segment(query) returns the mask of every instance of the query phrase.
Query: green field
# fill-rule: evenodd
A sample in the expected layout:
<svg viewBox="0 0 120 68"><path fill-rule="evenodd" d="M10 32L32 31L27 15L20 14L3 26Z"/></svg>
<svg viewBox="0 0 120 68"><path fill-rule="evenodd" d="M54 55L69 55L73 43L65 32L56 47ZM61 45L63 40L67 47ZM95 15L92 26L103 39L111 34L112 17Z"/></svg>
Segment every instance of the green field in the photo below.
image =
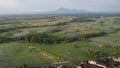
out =
<svg viewBox="0 0 120 68"><path fill-rule="evenodd" d="M116 45L114 46L119 45L120 47L120 35L118 34L109 34L111 35L99 37L93 38L90 39L94 42L95 42L107 45L112 45L110 46Z"/></svg>
<svg viewBox="0 0 120 68"><path fill-rule="evenodd" d="M43 45L38 45L38 47L43 49L51 53L65 58L69 60L73 60L77 59L84 60L88 60L89 58L88 53L88 49L91 49L95 51L100 50L102 50L110 53L114 51L110 49L112 48L101 47L101 48L97 45L90 42L75 42L73 43L62 44L48 45L49 46Z"/></svg>
<svg viewBox="0 0 120 68"><path fill-rule="evenodd" d="M47 63L47 59L39 54L38 54L34 52L30 52L26 45L20 42L9 42L11 43L0 44L0 61L1 59L0 64L1 62L0 66L9 66L14 65L12 66L21 65L25 63L30 64L34 64Z"/></svg>
<svg viewBox="0 0 120 68"><path fill-rule="evenodd" d="M5 17L0 17L0 66L5 67L5 66L9 67L13 67L18 66L25 64L32 64L51 63L60 62L74 60L87 60L91 59L90 55L90 51L94 52L101 51L105 52L110 55L117 54L120 50L116 48L118 47L119 49L120 44L120 17L118 16L104 16L104 17L100 15L96 16L97 15L89 16L82 16L70 15L72 16L62 15L44 16L35 16L29 15L31 16L14 16L8 17L10 16L3 18Z"/></svg>

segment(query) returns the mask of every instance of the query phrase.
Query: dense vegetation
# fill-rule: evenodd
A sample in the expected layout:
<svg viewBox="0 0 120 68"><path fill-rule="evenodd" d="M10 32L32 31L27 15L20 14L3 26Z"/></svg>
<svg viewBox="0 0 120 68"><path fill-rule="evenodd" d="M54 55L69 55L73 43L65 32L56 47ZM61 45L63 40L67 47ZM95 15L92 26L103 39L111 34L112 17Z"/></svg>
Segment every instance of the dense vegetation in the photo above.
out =
<svg viewBox="0 0 120 68"><path fill-rule="evenodd" d="M72 18L74 19L70 22L95 22L95 20L88 17L76 17L78 18Z"/></svg>
<svg viewBox="0 0 120 68"><path fill-rule="evenodd" d="M104 32L94 33L86 34L74 37L69 38L65 36L66 37L61 38L56 36L51 35L51 33L47 32L43 32L45 33L34 33L30 34L20 37L5 36L0 36L0 43L5 43L13 41L24 40L28 42L34 43L38 43L51 44L56 44L64 42L68 42L67 43L69 42L80 41L85 41L86 40L87 42L87 38L89 38L101 36L107 35L108 34Z"/></svg>
<svg viewBox="0 0 120 68"><path fill-rule="evenodd" d="M92 15L88 16L78 15L48 15L50 16L44 15L27 15L25 16L1 16L0 19L0 66L5 67L5 66L12 67L16 66L18 67L21 65L25 66L27 64L34 64L49 63L53 63L66 61L79 59L80 60L86 60L93 59L105 62L107 62L107 61L106 57L115 54L119 54L120 50L120 34L120 17L118 16L110 16ZM12 61L14 62L9 62Z"/></svg>

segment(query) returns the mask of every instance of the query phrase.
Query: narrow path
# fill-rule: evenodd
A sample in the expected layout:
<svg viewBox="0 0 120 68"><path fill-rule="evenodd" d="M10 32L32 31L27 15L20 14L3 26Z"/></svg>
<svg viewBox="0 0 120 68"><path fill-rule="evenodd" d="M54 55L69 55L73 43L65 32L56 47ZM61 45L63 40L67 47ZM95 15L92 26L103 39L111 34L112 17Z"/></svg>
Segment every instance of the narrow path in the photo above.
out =
<svg viewBox="0 0 120 68"><path fill-rule="evenodd" d="M65 60L62 58L57 56L46 51L35 46L31 46L33 45L27 47L32 51L34 48L34 52L35 52L40 55L44 55L42 56L48 59L48 62L55 63L59 62L63 62Z"/></svg>

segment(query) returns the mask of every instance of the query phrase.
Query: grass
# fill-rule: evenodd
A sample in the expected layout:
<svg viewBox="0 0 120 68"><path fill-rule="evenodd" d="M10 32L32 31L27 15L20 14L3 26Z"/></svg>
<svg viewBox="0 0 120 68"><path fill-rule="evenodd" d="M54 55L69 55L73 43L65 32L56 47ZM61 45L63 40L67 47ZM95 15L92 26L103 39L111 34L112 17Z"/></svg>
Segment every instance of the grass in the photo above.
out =
<svg viewBox="0 0 120 68"><path fill-rule="evenodd" d="M77 59L84 60L88 60L89 58L88 53L88 49L90 49L96 51L101 50L111 54L114 53L115 49L114 50L114 45L120 45L120 35L115 33L114 34L110 34L106 36L97 37L89 39L91 40L91 42L79 41L74 42L70 43L64 43L47 45L48 44L39 44L24 42L24 43L19 41L15 42L6 43L2 44L0 44L0 66L10 66L21 65L25 63L28 64L34 64L47 63L52 60L48 58L54 55L54 56L69 60L73 60ZM64 34L70 33L74 33L74 35L80 34L78 35L84 34L95 33L99 32L103 32L103 31L108 33L112 32L115 28L119 28L120 25L119 24L115 24L113 23L114 19L114 17L104 17L105 22L102 26L99 22L101 18L95 19L97 21L93 22L70 22L66 24L68 25L57 26L55 25L61 22L67 22L72 20L72 17L70 17L58 16L54 18L57 20L53 21L50 21L50 19L46 19L43 17L45 19L36 20L21 20L24 19L24 18L26 19L26 17L20 17L20 20L23 22L21 23L13 23L0 25L0 29L5 28L13 27L17 27L26 26L26 27L33 26L39 26L41 27L33 28L35 27L27 28L21 28L13 30L11 30L7 32L0 33L1 36L4 35L12 36L17 33L19 33L23 31L27 31L31 33L38 33L50 31L50 30L59 28L63 30L58 32L52 33L52 35L62 38L64 37ZM41 54L41 52L35 51L34 48L34 47L38 50L43 50L42 52L45 52L43 53L48 54L47 57ZM33 48L31 47L32 50L31 51L28 45L33 46ZM86 29L86 27L90 27L90 29ZM74 16L73 17L74 19Z"/></svg>
<svg viewBox="0 0 120 68"><path fill-rule="evenodd" d="M69 60L73 60L77 59L84 60L88 60L89 58L88 53L88 49L90 49L96 51L101 50L111 54L112 52L113 54L114 50L112 46L110 48L108 47L103 46L105 47L99 47L99 46L98 42L97 44L90 42L74 42L72 43L64 43L51 45L47 45L43 44L39 45L40 44L34 44L32 45L36 45L38 48L43 49L50 53L58 56L62 58L65 58Z"/></svg>
<svg viewBox="0 0 120 68"><path fill-rule="evenodd" d="M47 58L45 58L41 55L34 52L30 52L28 48L27 49L26 45L20 42L12 42L10 43L0 44L0 50L2 51L0 55L5 54L5 56L8 58L6 58L2 61L0 61L0 65L1 64L5 65L3 66L8 65L13 65L14 66L24 64L24 63L29 64L36 64L45 63L49 62L45 59ZM3 59L5 57L1 57L0 59Z"/></svg>
<svg viewBox="0 0 120 68"><path fill-rule="evenodd" d="M119 43L120 39L120 38L119 34L109 34L111 35L104 36L93 38L90 39L94 42L96 42L101 44L110 45L120 45L120 41Z"/></svg>
<svg viewBox="0 0 120 68"><path fill-rule="evenodd" d="M120 65L117 67L120 68Z"/></svg>

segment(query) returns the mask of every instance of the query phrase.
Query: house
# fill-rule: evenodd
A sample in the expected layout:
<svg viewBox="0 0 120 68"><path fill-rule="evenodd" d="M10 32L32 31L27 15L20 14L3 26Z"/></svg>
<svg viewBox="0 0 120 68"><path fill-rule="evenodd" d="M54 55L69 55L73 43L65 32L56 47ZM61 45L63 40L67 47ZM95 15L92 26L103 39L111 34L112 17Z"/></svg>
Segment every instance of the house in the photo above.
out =
<svg viewBox="0 0 120 68"><path fill-rule="evenodd" d="M120 64L120 55L113 55L111 58L116 62Z"/></svg>

